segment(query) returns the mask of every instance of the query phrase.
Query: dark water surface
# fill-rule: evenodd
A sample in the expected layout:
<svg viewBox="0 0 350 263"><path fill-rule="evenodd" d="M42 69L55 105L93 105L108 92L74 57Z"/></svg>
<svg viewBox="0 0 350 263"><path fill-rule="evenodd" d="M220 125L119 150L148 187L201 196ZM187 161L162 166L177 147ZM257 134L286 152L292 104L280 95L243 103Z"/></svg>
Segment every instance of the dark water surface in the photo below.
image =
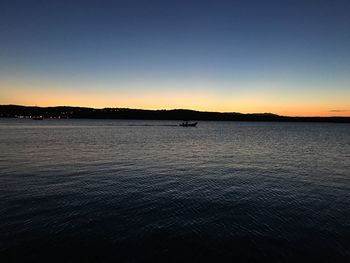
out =
<svg viewBox="0 0 350 263"><path fill-rule="evenodd" d="M45 120L41 121L6 119L0 119L0 262L35 262L171 262L236 261L253 262L350 262L350 124L304 123L201 122L197 128L175 128L176 122L164 121L92 120Z"/></svg>

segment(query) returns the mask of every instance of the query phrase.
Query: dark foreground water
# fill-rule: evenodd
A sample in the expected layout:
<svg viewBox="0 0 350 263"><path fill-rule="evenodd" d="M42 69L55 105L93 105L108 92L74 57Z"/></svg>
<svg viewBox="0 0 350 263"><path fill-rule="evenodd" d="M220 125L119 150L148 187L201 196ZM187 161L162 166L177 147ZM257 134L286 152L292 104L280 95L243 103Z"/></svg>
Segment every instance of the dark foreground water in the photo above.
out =
<svg viewBox="0 0 350 263"><path fill-rule="evenodd" d="M0 262L184 262L222 261L239 262L350 262L350 124L299 123L200 122L197 128L168 127L176 122L101 120L47 120L43 121L0 119Z"/></svg>

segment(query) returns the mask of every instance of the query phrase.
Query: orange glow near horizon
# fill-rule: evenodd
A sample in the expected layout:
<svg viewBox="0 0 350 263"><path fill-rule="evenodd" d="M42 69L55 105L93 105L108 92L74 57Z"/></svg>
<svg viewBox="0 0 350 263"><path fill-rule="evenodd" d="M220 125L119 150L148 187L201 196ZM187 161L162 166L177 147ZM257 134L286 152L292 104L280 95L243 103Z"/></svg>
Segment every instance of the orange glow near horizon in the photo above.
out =
<svg viewBox="0 0 350 263"><path fill-rule="evenodd" d="M28 96L18 96L16 99L0 100L0 104L10 104L28 106L39 106L43 107L58 106L73 106L99 108L127 108L142 109L157 110L164 109L168 110L173 109L188 109L202 111L231 112L250 113L272 113L284 116L350 116L350 111L346 109L338 109L330 110L334 108L326 105L284 105L282 106L271 103L268 107L264 105L251 104L247 103L241 104L234 101L222 103L212 100L208 97L203 96L194 101L193 100L179 97L177 98L172 97L168 98L161 97L143 98L137 98L120 97L114 98L106 96L96 97L80 96L74 97L62 95L60 96L35 96L35 93Z"/></svg>
<svg viewBox="0 0 350 263"><path fill-rule="evenodd" d="M3 86L0 82L0 104L12 104L30 106L74 106L100 108L112 107L125 108L152 109L152 110L163 109L189 109L201 111L231 112L252 113L272 113L285 116L350 116L350 102L349 97L342 94L333 94L333 97L327 94L318 97L307 94L300 95L279 93L274 90L263 89L255 91L245 92L229 92L226 94L221 94L217 92L211 86L204 87L200 85L186 89L182 86L174 87L166 90L155 87L150 88L146 87L132 87L128 89L117 91L107 88L96 89L92 87L88 87L74 86L74 89L66 86L62 87L58 85L50 85L50 89L43 88L48 85L21 84L7 83Z"/></svg>

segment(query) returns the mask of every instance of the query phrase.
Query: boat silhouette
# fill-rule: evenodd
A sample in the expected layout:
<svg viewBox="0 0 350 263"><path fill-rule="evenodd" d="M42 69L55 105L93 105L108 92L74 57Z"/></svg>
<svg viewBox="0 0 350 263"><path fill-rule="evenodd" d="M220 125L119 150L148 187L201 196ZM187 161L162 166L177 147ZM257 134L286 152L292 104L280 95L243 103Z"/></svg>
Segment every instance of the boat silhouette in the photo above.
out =
<svg viewBox="0 0 350 263"><path fill-rule="evenodd" d="M180 122L179 126L184 127L196 127L196 126L198 122L190 123L187 121L185 121L181 123Z"/></svg>

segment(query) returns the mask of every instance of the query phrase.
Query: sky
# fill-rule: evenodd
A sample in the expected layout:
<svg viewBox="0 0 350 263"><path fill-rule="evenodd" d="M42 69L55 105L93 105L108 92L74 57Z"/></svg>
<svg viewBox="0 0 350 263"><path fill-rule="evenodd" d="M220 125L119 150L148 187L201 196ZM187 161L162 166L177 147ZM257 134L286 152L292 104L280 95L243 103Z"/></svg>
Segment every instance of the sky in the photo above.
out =
<svg viewBox="0 0 350 263"><path fill-rule="evenodd" d="M181 108L208 111L255 113L269 112L289 116L350 116L350 0L279 0L183 1L151 0L145 1L37 0L0 0L0 104L10 104L48 106L64 105L102 108L107 107L122 107L152 109L170 109Z"/></svg>

